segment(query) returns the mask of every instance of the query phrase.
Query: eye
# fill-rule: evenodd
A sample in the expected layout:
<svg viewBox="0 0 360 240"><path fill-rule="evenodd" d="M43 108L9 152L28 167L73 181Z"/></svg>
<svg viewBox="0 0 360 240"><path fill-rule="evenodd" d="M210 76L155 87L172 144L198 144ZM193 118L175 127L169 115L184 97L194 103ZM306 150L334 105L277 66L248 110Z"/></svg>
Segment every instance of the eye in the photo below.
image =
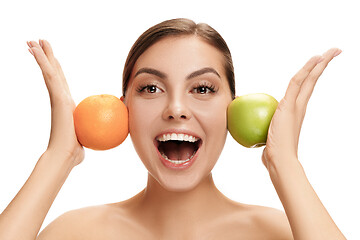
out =
<svg viewBox="0 0 360 240"><path fill-rule="evenodd" d="M161 92L161 89L155 84L148 84L146 85L140 86L137 88L137 92L141 93L143 92L152 94L153 93Z"/></svg>
<svg viewBox="0 0 360 240"><path fill-rule="evenodd" d="M193 93L204 94L214 93L216 92L215 90L215 86L211 84L201 84L197 85L195 88L194 87L192 91Z"/></svg>

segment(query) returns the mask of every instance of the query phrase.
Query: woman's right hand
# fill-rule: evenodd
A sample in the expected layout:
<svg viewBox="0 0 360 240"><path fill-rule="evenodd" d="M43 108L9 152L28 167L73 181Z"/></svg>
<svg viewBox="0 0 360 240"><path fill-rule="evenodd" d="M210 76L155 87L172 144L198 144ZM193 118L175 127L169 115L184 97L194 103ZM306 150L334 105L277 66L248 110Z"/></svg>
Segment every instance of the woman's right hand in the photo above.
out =
<svg viewBox="0 0 360 240"><path fill-rule="evenodd" d="M82 145L78 141L76 135L74 126L73 113L76 107L76 105L72 98L69 88L62 70L60 64L54 56L52 49L48 41L44 40L39 40L39 43L33 41L27 42L29 47L29 51L35 58L41 70L49 93L51 106L51 132L47 150L45 151L55 154L61 154L72 161L73 166L75 166L82 162L84 158L84 150Z"/></svg>

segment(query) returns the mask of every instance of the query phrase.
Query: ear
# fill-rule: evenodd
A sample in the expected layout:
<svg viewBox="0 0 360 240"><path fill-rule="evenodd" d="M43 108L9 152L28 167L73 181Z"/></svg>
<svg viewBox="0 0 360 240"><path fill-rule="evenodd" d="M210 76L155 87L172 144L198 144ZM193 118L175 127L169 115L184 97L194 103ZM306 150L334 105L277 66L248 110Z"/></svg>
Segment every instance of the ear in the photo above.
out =
<svg viewBox="0 0 360 240"><path fill-rule="evenodd" d="M235 95L233 99L231 100L233 101L240 96Z"/></svg>
<svg viewBox="0 0 360 240"><path fill-rule="evenodd" d="M125 96L121 96L120 99L125 105L127 108L127 102L125 98Z"/></svg>

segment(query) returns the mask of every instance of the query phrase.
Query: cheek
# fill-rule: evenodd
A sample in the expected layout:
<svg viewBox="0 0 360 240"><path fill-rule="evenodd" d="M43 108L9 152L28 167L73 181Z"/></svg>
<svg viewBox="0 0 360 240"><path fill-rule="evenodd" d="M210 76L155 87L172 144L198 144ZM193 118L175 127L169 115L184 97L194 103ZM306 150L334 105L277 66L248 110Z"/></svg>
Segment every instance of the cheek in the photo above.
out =
<svg viewBox="0 0 360 240"><path fill-rule="evenodd" d="M203 144L203 151L204 157L207 161L203 161L205 172L210 172L214 167L220 156L225 144L227 133L227 103L220 101L212 101L204 104L198 105L200 107L195 111L197 120L206 135L205 139L205 144Z"/></svg>
<svg viewBox="0 0 360 240"><path fill-rule="evenodd" d="M198 122L200 123L201 127L205 132L207 145L206 146L206 151L210 152L216 155L220 154L222 148L225 142L227 133L227 108L228 104L224 101L210 101L212 102L207 102L203 104L193 105L197 109L193 109Z"/></svg>
<svg viewBox="0 0 360 240"><path fill-rule="evenodd" d="M159 118L159 112L158 108L154 108L154 103L149 104L152 101L148 101L132 99L131 103L128 104L129 114L129 130L132 142L135 149L137 153L141 160L144 164L147 169L151 169L151 161L149 158L149 153L154 150L152 141L148 141L150 140L153 133L151 130L155 128L154 127Z"/></svg>
<svg viewBox="0 0 360 240"><path fill-rule="evenodd" d="M148 127L150 126L159 118L160 114L161 114L159 109L160 103L152 101L148 101L133 99L131 103L128 107L129 111L129 126L130 134L134 135L135 134L144 134L148 133L150 128ZM153 106L158 106L156 107Z"/></svg>
<svg viewBox="0 0 360 240"><path fill-rule="evenodd" d="M220 101L216 101L215 99L215 101L199 103L197 104L193 104L193 111L195 114L199 122L207 129L211 129L215 132L217 130L219 130L219 132L223 132L226 128L226 122L227 103Z"/></svg>

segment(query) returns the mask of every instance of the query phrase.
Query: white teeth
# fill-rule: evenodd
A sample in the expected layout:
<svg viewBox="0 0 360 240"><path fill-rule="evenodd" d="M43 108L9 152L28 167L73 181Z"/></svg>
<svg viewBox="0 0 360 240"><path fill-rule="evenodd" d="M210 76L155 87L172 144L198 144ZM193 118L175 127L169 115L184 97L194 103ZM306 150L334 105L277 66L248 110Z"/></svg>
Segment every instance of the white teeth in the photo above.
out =
<svg viewBox="0 0 360 240"><path fill-rule="evenodd" d="M195 142L199 140L197 137L185 134L180 134L172 133L170 134L164 134L156 138L156 140L164 142L166 141L173 140L182 141Z"/></svg>
<svg viewBox="0 0 360 240"><path fill-rule="evenodd" d="M184 134L178 134L178 136L177 136L179 141L184 141Z"/></svg>
<svg viewBox="0 0 360 240"><path fill-rule="evenodd" d="M168 159L168 158L162 151L161 154L164 158L166 160L175 164L181 164L187 162L191 159L192 159L196 152L193 153L191 157L185 160L172 160Z"/></svg>
<svg viewBox="0 0 360 240"><path fill-rule="evenodd" d="M184 136L184 141L189 141L189 136L187 135Z"/></svg>

